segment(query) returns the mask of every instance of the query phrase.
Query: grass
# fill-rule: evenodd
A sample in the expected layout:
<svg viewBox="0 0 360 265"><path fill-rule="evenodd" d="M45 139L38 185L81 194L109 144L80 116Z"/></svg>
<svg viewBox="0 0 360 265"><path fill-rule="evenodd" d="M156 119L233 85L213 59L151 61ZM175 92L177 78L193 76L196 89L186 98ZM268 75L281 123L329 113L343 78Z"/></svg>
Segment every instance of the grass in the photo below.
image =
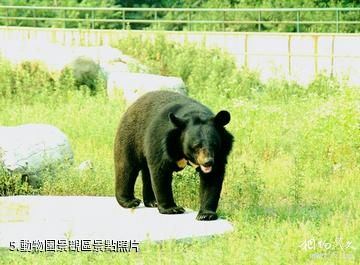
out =
<svg viewBox="0 0 360 265"><path fill-rule="evenodd" d="M360 192L360 90L342 84L327 76L319 76L313 83L306 87L280 80L261 82L255 74L245 69L237 70L232 59L218 50L207 50L188 45L182 46L170 43L159 37L152 42L130 37L117 45L150 66L153 72L169 75L180 75L186 83L191 96L207 104L215 111L225 108L231 112L232 118L228 128L235 136L235 145L230 157L218 212L234 224L234 232L204 240L193 240L189 242L170 241L158 243L142 243L139 253L15 253L0 249L0 264L81 264L85 263L108 264L333 264L360 264ZM43 73L43 78L50 81L56 89L48 89L39 92L37 86L24 82L22 87L29 85L30 93L19 93L9 90L22 75L12 76L12 80L0 73L3 92L0 101L0 125L12 125L34 122L50 123L64 131L68 136L75 154L75 166L85 160L91 159L95 168L83 176L74 167L66 168L45 174L43 186L39 189L32 189L15 182L7 188L7 194L97 195L113 196L114 186L112 153L114 136L119 119L126 107L123 101L109 101L102 91L92 96L82 90L58 88L73 88L71 76L53 77ZM174 191L177 202L186 207L198 209L197 194L198 180L191 168L174 178ZM10 179L5 173L0 173L0 191ZM16 71L3 61L0 71Z"/></svg>

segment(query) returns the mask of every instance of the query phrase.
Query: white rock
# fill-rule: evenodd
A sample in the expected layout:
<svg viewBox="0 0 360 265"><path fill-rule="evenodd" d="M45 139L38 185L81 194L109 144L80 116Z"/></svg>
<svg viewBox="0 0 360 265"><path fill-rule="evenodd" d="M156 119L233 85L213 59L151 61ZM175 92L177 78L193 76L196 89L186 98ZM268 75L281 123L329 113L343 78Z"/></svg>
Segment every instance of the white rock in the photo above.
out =
<svg viewBox="0 0 360 265"><path fill-rule="evenodd" d="M128 64L121 62L115 62L113 63L105 63L100 65L102 69L106 76L113 75L111 74L121 73L125 72L126 73L130 72Z"/></svg>
<svg viewBox="0 0 360 265"><path fill-rule="evenodd" d="M18 172L22 174L33 174L39 172L45 166L73 159L73 153L68 140L65 134L57 128L53 126L44 124L25 124L27 125L13 126L0 126L0 163L7 169L12 172Z"/></svg>
<svg viewBox="0 0 360 265"><path fill-rule="evenodd" d="M182 79L178 77L172 77L150 74L138 73L134 73L114 72L108 75L107 88L107 93L110 98L118 97L116 96L122 94L128 104L132 103L142 95L148 92L160 90L168 90L177 92L182 94L186 94L185 85Z"/></svg>
<svg viewBox="0 0 360 265"><path fill-rule="evenodd" d="M93 164L91 160L86 160L82 162L81 162L79 166L78 167L78 168L80 172L83 172L93 169Z"/></svg>
<svg viewBox="0 0 360 265"><path fill-rule="evenodd" d="M92 243L96 240L112 240L116 241L127 240L135 240L139 242L147 240L156 241L174 239L189 239L214 235L232 231L234 227L228 221L221 219L210 221L196 221L197 212L187 209L184 214L174 215L161 215L156 208L146 208L142 205L134 209L125 209L119 206L114 197L66 196L11 196L9 197L0 197L0 247L9 247L12 241L18 248L21 240L28 240L32 243L35 239L40 241L49 240L91 240ZM141 243L139 247L141 251Z"/></svg>

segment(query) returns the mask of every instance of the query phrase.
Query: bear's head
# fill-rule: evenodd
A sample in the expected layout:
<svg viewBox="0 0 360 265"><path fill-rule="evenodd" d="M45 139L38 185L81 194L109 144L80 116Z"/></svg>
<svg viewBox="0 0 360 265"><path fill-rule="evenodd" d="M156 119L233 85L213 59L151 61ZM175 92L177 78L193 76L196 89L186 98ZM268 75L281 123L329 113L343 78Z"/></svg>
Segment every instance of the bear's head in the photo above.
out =
<svg viewBox="0 0 360 265"><path fill-rule="evenodd" d="M182 118L178 117L172 113L169 114L169 119L176 128L181 131L180 138L180 143L185 159L190 161L190 162L199 166L202 172L206 174L212 172L214 164L216 160L215 156L222 154L221 150L223 147L223 136L224 126L230 122L230 114L228 111L222 110L213 117L197 115L191 115L187 118Z"/></svg>

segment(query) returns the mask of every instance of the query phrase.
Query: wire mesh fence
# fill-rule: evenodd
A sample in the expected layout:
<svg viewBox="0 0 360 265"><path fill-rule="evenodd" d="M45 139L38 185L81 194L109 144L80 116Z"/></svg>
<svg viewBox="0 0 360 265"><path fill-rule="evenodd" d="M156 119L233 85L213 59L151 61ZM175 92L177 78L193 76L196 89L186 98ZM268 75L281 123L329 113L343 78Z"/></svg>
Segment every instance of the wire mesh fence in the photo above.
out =
<svg viewBox="0 0 360 265"><path fill-rule="evenodd" d="M237 32L241 31L252 32L311 32L354 33L360 32L360 8L241 8L121 8L101 8L79 7L50 7L28 6L0 6L0 25L10 26L44 27L67 28L103 29L144 29L180 31L214 31Z"/></svg>

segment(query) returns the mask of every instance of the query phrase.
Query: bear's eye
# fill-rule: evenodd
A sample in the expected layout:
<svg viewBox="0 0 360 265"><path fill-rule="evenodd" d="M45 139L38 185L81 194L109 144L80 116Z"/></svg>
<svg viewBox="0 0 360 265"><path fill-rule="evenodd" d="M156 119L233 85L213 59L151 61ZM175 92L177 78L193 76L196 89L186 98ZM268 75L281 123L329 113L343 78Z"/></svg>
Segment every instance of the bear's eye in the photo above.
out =
<svg viewBox="0 0 360 265"><path fill-rule="evenodd" d="M196 143L191 146L191 147L193 150L200 149L201 148L201 144L200 143Z"/></svg>

